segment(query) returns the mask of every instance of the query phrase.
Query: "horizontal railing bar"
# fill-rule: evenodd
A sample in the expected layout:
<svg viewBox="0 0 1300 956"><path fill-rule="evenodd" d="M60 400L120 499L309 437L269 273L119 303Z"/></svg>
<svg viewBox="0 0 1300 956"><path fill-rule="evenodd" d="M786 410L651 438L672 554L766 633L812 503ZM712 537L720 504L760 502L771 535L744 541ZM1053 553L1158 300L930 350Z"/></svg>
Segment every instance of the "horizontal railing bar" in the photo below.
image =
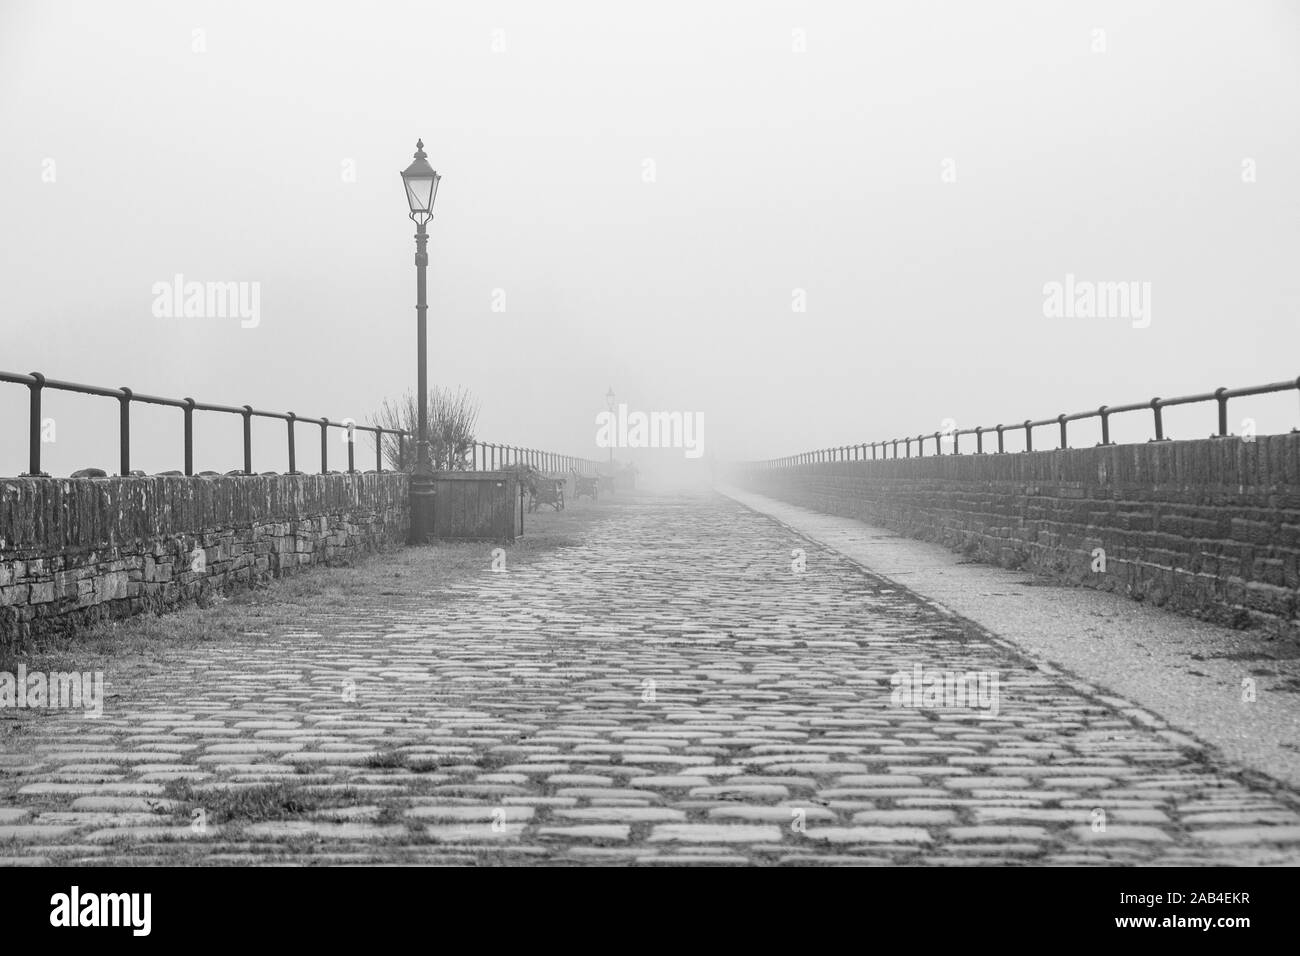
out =
<svg viewBox="0 0 1300 956"><path fill-rule="evenodd" d="M184 408L189 404L183 400L176 400L133 392L130 399L135 402L165 406Z"/></svg>
<svg viewBox="0 0 1300 956"><path fill-rule="evenodd" d="M1295 381L1283 383L1272 383L1268 385L1252 386L1226 390L1223 394L1225 398L1242 397L1300 388L1300 379Z"/></svg>
<svg viewBox="0 0 1300 956"><path fill-rule="evenodd" d="M1184 396L1167 399L1160 399L1158 406L1162 408L1195 403L1214 401L1218 397L1212 392L1194 395Z"/></svg>
<svg viewBox="0 0 1300 956"><path fill-rule="evenodd" d="M1124 413L1141 410L1148 411L1151 409L1151 403L1148 401L1141 403L1133 403L1125 405L1108 406L1106 410L1108 415Z"/></svg>
<svg viewBox="0 0 1300 956"><path fill-rule="evenodd" d="M194 410L209 411L243 415L245 410L243 408L206 403L195 402L193 406Z"/></svg>
<svg viewBox="0 0 1300 956"><path fill-rule="evenodd" d="M45 379L42 384L43 388L107 397L120 398L125 394L121 388L114 389L90 386L50 379Z"/></svg>

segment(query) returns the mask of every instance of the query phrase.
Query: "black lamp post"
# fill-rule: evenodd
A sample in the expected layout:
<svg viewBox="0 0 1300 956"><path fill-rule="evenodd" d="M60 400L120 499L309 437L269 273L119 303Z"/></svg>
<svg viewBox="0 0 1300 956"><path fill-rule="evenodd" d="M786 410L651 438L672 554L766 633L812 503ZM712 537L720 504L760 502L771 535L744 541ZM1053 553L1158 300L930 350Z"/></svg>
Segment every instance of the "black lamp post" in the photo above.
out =
<svg viewBox="0 0 1300 956"><path fill-rule="evenodd" d="M611 385L605 396L608 410L613 415L615 411L615 395ZM610 474L613 475L613 464L614 458L613 454L614 444L611 440L609 451Z"/></svg>
<svg viewBox="0 0 1300 956"><path fill-rule="evenodd" d="M416 455L411 486L411 519L409 539L412 543L424 543L432 529L433 483L433 468L430 460L427 412L428 395L427 368L426 277L428 261L426 224L432 217L433 206L441 176L428 164L422 141L418 140L413 162L401 173L410 210L410 218L417 223L415 264L417 268L417 405L418 409Z"/></svg>

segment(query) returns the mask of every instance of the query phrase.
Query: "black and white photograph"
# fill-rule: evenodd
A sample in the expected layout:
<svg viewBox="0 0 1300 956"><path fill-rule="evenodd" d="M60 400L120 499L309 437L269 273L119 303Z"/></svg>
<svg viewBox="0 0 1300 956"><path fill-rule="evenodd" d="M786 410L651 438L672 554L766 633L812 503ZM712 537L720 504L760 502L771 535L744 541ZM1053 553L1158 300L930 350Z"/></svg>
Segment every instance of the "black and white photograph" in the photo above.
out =
<svg viewBox="0 0 1300 956"><path fill-rule="evenodd" d="M742 909L816 885L902 919L935 921L939 897L1063 933L1241 946L1289 919L1279 889L1300 857L1300 5L1292 0L671 0L650 4L563 0L0 0L0 885L26 894L6 917L54 937L188 939L213 929L166 894L244 893L220 916L302 910L330 938L317 893L385 892L415 908L472 869L478 893L545 892L537 867L587 873L593 891L655 907L663 868Z"/></svg>

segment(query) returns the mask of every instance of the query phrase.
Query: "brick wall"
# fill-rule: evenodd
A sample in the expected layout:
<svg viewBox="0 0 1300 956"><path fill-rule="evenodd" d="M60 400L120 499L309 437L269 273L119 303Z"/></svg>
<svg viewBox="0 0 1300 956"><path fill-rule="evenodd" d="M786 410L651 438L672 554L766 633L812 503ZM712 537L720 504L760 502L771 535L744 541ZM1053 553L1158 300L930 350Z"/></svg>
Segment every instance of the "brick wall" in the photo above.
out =
<svg viewBox="0 0 1300 956"><path fill-rule="evenodd" d="M1054 580L1107 589L1235 627L1260 626L1277 635L1300 640L1297 610L1300 582L1300 433L1245 440L1234 438L1124 445L999 455L968 454L883 461L824 463L777 470L739 472L736 480L751 490L828 513L853 517L918 538L940 542L980 560L1029 570ZM1105 571L1094 570L1094 549L1104 550Z"/></svg>
<svg viewBox="0 0 1300 956"><path fill-rule="evenodd" d="M90 479L0 479L0 643L172 605L215 591L248 586L306 565L336 562L404 539L409 520L406 475L390 474L179 477L167 476Z"/></svg>

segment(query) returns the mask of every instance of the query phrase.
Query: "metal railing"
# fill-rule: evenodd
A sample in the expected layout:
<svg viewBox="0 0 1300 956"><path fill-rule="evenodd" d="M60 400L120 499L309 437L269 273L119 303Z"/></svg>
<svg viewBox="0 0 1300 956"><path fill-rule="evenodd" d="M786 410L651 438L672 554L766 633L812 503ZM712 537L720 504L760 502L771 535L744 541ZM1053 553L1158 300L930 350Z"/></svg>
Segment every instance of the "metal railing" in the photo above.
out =
<svg viewBox="0 0 1300 956"><path fill-rule="evenodd" d="M493 470L515 464L526 464L543 472L559 473L575 471L585 475L595 475L599 464L592 460L529 448L474 441L464 457L463 462L471 470Z"/></svg>
<svg viewBox="0 0 1300 956"><path fill-rule="evenodd" d="M108 388L50 379L38 372L19 374L0 371L0 381L27 386L29 390L29 476L44 476L41 465L42 394L47 389L112 398L119 402L119 425L120 475L131 475L131 406L137 403L179 408L183 413L184 475L193 475L194 411L203 411L237 415L243 418L243 474L252 475L252 418L280 419L287 423L287 441L289 473L298 473L295 428L296 423L316 424L320 427L321 473L328 472L328 432L331 427L348 430L348 473L356 472L353 435L357 430L376 434L376 471L382 471L382 434L398 435L399 459L404 455L405 432L325 418L304 418L291 411L283 413L255 409L248 405L238 407L201 402L189 397L178 399L138 393L129 388Z"/></svg>
<svg viewBox="0 0 1300 956"><path fill-rule="evenodd" d="M183 412L184 474L193 476L194 412L199 411L239 415L243 421L243 474L252 476L252 418L285 420L289 473L298 473L295 426L299 424L317 425L320 429L320 462L322 474L329 472L329 428L347 429L347 472L356 473L354 432L363 431L375 435L375 471L383 471L384 435L395 436L397 471L405 470L407 441L413 436L407 431L357 423L349 419L334 422L327 418L302 417L291 411L282 413L260 410L247 405L237 407L196 401L191 398L176 399L140 393L128 388L109 388L50 379L39 372L24 374L0 371L0 381L25 386L29 389L29 477L47 477L41 468L42 396L47 389L116 399L119 404L120 475L131 475L131 406L137 403L177 408ZM584 473L593 473L597 463L589 460L533 449L474 441L461 460L461 466L468 464L474 470L502 467L509 463L525 463L545 471L567 471L576 469ZM447 460L446 465L450 469L455 464Z"/></svg>
<svg viewBox="0 0 1300 956"><path fill-rule="evenodd" d="M1024 430L1026 451L1034 451L1033 431L1036 427L1059 426L1059 449L1069 448L1067 423L1099 417L1101 424L1101 445L1110 445L1110 418L1114 415L1147 410L1153 414L1154 441L1167 441L1162 414L1165 408L1214 401L1218 406L1218 433L1212 437L1229 437L1227 413L1228 401L1233 398L1300 390L1300 378L1290 381L1232 389L1222 387L1210 392L1165 399L1157 397L1145 402L1114 406L1101 405L1098 409L1008 425L999 424L992 428L949 429L907 437L814 450L790 456L749 463L751 467L765 469L789 467L824 462L899 458L899 443L904 445L904 457L912 457L912 444L916 443L918 457L924 456L925 442L933 438L935 455L943 455L943 439L950 438L952 442L951 454L960 454L960 436L974 434L976 441L975 454L984 454L984 437L997 434L997 453L1004 453L1006 433Z"/></svg>

